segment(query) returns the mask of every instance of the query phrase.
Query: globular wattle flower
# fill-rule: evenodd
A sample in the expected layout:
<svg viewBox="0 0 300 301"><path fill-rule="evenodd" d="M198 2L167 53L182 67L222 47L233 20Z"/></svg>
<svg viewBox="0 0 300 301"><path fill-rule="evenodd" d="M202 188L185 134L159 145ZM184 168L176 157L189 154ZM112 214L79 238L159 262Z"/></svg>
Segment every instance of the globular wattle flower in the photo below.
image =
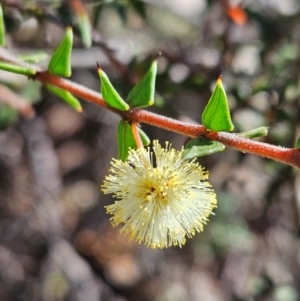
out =
<svg viewBox="0 0 300 301"><path fill-rule="evenodd" d="M183 152L171 148L170 144L166 142L166 148L161 147L158 141L153 141L154 156L150 149L143 149L130 150L128 158L125 162L113 158L110 170L111 174L106 177L102 186L102 191L107 194L111 192L116 199L115 203L106 207L107 213L112 214L111 221L113 226L124 224L121 230L139 242L143 242L152 248L164 248L170 246L181 246L185 244L186 238L194 236L196 232L202 232L210 214L217 204L216 195L207 180L209 174L195 161L185 161L181 159Z"/></svg>

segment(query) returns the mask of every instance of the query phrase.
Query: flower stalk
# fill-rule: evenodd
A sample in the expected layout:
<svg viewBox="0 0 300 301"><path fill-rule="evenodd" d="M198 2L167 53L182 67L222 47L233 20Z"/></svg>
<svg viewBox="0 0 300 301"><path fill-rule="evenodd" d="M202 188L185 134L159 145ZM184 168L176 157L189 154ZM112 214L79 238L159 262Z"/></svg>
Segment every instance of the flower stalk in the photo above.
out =
<svg viewBox="0 0 300 301"><path fill-rule="evenodd" d="M144 146L138 130L138 124L136 123L132 123L131 126L132 132L138 149L139 148L144 148Z"/></svg>

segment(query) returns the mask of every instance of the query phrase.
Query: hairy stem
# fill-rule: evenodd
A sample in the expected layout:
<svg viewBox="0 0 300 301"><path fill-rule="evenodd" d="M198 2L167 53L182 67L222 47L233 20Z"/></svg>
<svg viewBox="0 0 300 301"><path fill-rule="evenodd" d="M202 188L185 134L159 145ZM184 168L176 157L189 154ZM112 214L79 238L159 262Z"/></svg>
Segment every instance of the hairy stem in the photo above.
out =
<svg viewBox="0 0 300 301"><path fill-rule="evenodd" d="M251 140L241 135L233 133L208 131L201 125L197 125L186 123L170 118L139 109L134 109L124 112L108 107L100 94L83 86L51 74L46 71L40 72L33 76L33 79L38 80L44 84L50 84L68 91L74 95L95 104L108 109L118 114L123 118L134 123L145 123L194 138L200 136L223 143L227 147L240 151L257 155L271 159L293 166L300 168L300 151L297 149L291 149Z"/></svg>

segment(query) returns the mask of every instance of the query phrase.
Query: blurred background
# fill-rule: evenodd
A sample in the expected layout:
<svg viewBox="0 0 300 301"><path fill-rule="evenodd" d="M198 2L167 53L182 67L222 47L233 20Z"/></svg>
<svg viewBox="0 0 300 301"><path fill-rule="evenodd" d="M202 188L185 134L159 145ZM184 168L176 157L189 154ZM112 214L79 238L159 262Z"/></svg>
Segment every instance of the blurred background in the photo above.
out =
<svg viewBox="0 0 300 301"><path fill-rule="evenodd" d="M229 150L198 159L210 172L210 180L218 196L218 207L204 231L188 241L185 247L153 250L129 240L110 224L104 206L113 202L111 195L103 195L99 188L108 170L111 158L117 156L116 128L119 120L118 116L92 104L82 101L84 113L80 115L37 83L22 76L0 71L0 301L7 301L70 301L77 300L100 301L200 301L255 300L300 301L300 176L298 170L266 159ZM236 131L245 131L261 126L270 126L269 136L260 140L293 148L300 131L300 2L296 0L250 0L240 1L218 0L191 0L55 1L1 0L7 33L5 50L20 58L29 60L43 58L39 63L42 68L47 68L47 57L63 38L65 25L73 24L76 35L72 58L72 80L97 91L101 88L96 68L96 61L108 75L119 93L125 97L132 87L145 73L151 62L159 53L155 103L149 110L188 122L199 123L201 114L221 69ZM142 124L143 130L153 139L171 142L176 149L188 142L186 137Z"/></svg>

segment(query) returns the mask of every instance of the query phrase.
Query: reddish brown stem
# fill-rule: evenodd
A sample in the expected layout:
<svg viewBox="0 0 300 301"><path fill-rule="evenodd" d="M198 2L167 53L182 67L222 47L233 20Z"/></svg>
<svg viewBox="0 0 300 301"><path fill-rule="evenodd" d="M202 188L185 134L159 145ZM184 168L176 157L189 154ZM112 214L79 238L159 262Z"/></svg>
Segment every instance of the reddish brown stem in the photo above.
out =
<svg viewBox="0 0 300 301"><path fill-rule="evenodd" d="M206 136L208 139L220 142L226 146L230 148L249 153L257 155L271 159L290 165L300 168L300 151L297 149L291 149L279 146L272 145L258 141L254 141L240 135L236 134L229 133L223 132L209 132Z"/></svg>
<svg viewBox="0 0 300 301"><path fill-rule="evenodd" d="M240 151L250 153L271 159L293 166L300 168L300 151L297 149L291 149L251 140L238 134L222 132L214 132L206 130L203 126L186 123L140 109L135 109L124 112L109 108L107 106L100 94L85 87L65 79L60 78L47 72L39 72L33 77L46 85L50 84L66 90L75 95L85 100L106 108L118 114L125 119L135 123L145 123L194 138L199 136L203 136L211 140L220 142L230 148Z"/></svg>
<svg viewBox="0 0 300 301"><path fill-rule="evenodd" d="M87 88L84 86L59 77L52 74L47 71L43 71L45 72L39 72L32 78L38 80L45 85L49 85L48 84L56 86L60 88L68 91L74 95L75 95L85 100L106 108L107 108L107 106L100 94L92 90Z"/></svg>

